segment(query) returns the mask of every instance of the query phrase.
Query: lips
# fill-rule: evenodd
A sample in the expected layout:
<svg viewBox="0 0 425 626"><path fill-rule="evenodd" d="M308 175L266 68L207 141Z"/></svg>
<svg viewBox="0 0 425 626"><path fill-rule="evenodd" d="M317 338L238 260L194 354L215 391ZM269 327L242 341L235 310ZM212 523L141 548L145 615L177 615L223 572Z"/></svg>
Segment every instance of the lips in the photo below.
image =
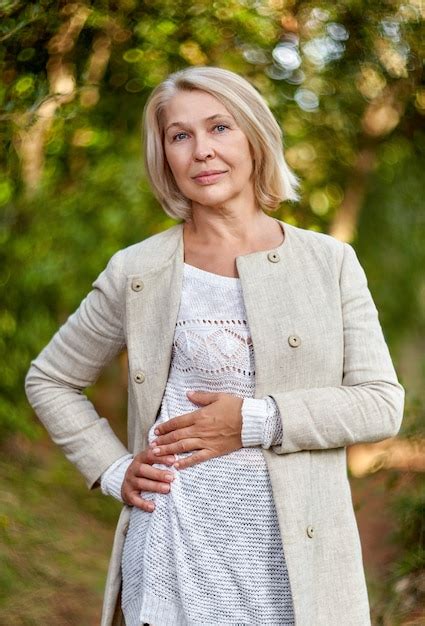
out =
<svg viewBox="0 0 425 626"><path fill-rule="evenodd" d="M203 184L215 182L221 178L227 171L214 170L210 170L206 171L200 173L192 178L197 182Z"/></svg>

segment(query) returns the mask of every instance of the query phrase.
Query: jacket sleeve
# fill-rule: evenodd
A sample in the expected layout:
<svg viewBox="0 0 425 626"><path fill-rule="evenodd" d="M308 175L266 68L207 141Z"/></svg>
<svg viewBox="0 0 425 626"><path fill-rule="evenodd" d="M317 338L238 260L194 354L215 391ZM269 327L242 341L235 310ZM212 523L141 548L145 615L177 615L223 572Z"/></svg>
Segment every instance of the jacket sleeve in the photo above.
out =
<svg viewBox="0 0 425 626"><path fill-rule="evenodd" d="M68 458L84 476L89 487L98 486L100 476L108 466L129 452L114 433L106 419L99 416L82 390L94 383L103 369L125 346L122 303L123 299L120 276L120 252L111 258L106 268L93 283L93 288L77 309L59 329L48 344L31 364L25 380L25 390L30 403L55 443L61 447Z"/></svg>
<svg viewBox="0 0 425 626"><path fill-rule="evenodd" d="M377 310L368 287L365 273L358 260L354 250L349 244L345 244L340 277L340 288L343 325L344 355L342 385L333 387L296 389L288 392L270 392L278 407L282 422L282 443L271 448L278 454L290 453L302 450L327 449L341 447L360 442L375 442L396 435L401 425L404 405L404 389L399 383L380 324Z"/></svg>

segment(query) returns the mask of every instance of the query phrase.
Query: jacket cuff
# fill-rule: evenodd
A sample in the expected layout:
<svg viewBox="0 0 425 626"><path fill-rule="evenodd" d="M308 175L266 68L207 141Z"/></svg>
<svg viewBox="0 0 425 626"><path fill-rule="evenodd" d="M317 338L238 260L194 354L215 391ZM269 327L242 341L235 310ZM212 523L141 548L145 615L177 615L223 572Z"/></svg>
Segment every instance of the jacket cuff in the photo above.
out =
<svg viewBox="0 0 425 626"><path fill-rule="evenodd" d="M101 477L100 484L102 493L105 495L110 495L117 499L118 501L123 502L121 491L122 484L127 470L133 459L133 455L129 454L120 458L107 468Z"/></svg>
<svg viewBox="0 0 425 626"><path fill-rule="evenodd" d="M244 398L241 409L242 417L242 427L241 434L242 446L245 447L261 446L263 442L263 434L264 426L268 413L268 405L265 398Z"/></svg>

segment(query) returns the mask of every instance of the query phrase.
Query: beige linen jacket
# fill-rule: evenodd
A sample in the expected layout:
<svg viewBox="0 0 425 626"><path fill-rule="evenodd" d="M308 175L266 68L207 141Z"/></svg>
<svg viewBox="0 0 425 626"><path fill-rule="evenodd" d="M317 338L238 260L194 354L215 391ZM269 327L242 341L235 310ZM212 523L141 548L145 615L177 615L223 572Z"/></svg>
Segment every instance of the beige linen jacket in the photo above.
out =
<svg viewBox="0 0 425 626"><path fill-rule="evenodd" d="M398 381L363 270L352 247L329 236L281 222L286 234L283 243L274 250L249 253L236 259L255 355L255 398L270 394L280 409L283 425L283 443L263 452L268 467L292 591L296 626L366 626L370 624L368 599L362 562L362 555L346 469L346 446L358 442L374 442L396 435L401 424L405 393ZM106 418L101 418L83 392L117 353L127 347L129 368L128 391L128 449L134 453L147 446L147 434L159 411L168 376L174 332L182 286L184 254L182 223L116 253L93 284L93 289L31 365L25 381L28 399L53 439L84 476L89 487L97 486L104 470L128 451L111 429ZM120 559L131 507L124 506L117 525L104 598L102 625L124 624L119 604L121 578Z"/></svg>

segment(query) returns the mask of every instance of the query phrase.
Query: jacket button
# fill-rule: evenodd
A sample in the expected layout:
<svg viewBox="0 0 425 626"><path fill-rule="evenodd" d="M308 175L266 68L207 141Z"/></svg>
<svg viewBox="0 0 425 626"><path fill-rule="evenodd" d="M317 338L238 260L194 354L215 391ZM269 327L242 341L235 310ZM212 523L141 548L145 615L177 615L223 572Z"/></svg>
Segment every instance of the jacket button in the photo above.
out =
<svg viewBox="0 0 425 626"><path fill-rule="evenodd" d="M301 343L301 340L299 336L295 335L292 335L288 337L288 342L291 347L299 347Z"/></svg>
<svg viewBox="0 0 425 626"><path fill-rule="evenodd" d="M137 371L134 375L134 381L137 383L143 383L145 380L145 374L141 371Z"/></svg>
<svg viewBox="0 0 425 626"><path fill-rule="evenodd" d="M138 278L134 278L131 283L131 287L133 291L138 292L142 290L144 286L144 284L142 280Z"/></svg>
<svg viewBox="0 0 425 626"><path fill-rule="evenodd" d="M309 538L313 538L314 534L314 529L311 525L307 527L306 531Z"/></svg>
<svg viewBox="0 0 425 626"><path fill-rule="evenodd" d="M267 254L267 257L270 262L276 263L280 261L280 257L278 253L273 251Z"/></svg>

